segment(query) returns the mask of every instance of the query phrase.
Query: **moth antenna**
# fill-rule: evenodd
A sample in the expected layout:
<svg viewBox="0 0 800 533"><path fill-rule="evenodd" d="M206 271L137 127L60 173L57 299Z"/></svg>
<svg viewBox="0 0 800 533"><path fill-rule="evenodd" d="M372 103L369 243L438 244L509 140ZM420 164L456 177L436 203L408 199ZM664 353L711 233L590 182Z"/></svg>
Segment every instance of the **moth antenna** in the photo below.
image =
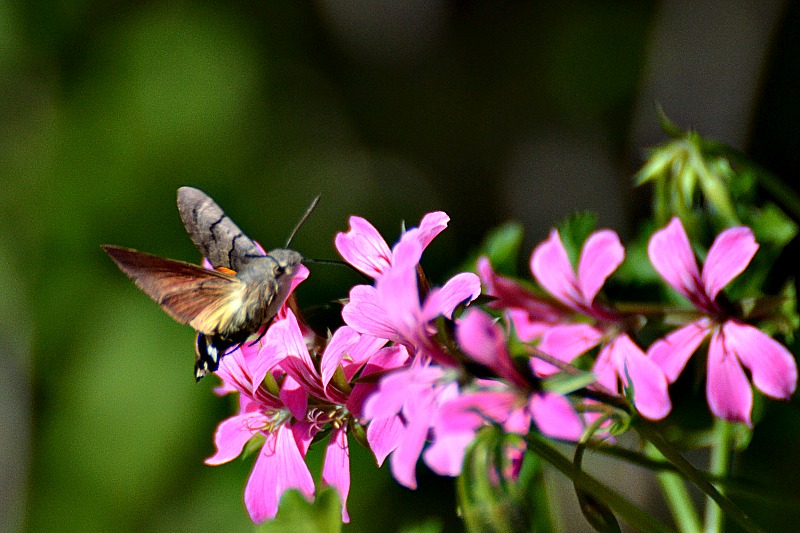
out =
<svg viewBox="0 0 800 533"><path fill-rule="evenodd" d="M314 259L310 258L303 258L302 263L305 264L321 264L346 267L352 270L358 274L362 277L367 280L372 281L372 279L352 265L346 262L337 260Z"/></svg>
<svg viewBox="0 0 800 533"><path fill-rule="evenodd" d="M319 202L321 195L317 195L308 206L303 214L291 232L285 246L287 248L289 247L296 233L303 224L312 213L316 207Z"/></svg>

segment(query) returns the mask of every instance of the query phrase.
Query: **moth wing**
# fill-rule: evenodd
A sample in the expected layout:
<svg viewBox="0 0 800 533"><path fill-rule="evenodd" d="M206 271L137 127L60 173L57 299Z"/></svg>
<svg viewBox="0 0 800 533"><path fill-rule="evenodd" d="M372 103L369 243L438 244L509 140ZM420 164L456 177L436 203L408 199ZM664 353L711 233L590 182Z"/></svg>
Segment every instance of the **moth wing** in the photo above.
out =
<svg viewBox="0 0 800 533"><path fill-rule="evenodd" d="M239 271L255 256L264 256L264 252L230 219L213 199L201 190L191 187L180 187L177 194L177 204L183 223L193 242L215 268L223 267Z"/></svg>
<svg viewBox="0 0 800 533"><path fill-rule="evenodd" d="M206 269L194 264L166 259L140 251L116 246L102 246L123 272L127 274L141 289L179 323L190 325L199 332L209 335L228 330L233 324L241 309L246 284L230 274Z"/></svg>

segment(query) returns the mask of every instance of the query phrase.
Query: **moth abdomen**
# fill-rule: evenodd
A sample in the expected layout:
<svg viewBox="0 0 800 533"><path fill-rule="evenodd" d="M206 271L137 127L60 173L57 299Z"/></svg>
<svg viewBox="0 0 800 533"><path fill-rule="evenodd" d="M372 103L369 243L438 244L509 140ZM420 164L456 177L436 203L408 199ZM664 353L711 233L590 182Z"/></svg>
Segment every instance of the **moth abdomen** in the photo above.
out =
<svg viewBox="0 0 800 533"><path fill-rule="evenodd" d="M214 267L224 267L239 271L250 261L250 257L263 255L256 244L240 229L208 195L198 189L191 187L182 187L178 189L177 204L183 222L193 242Z"/></svg>
<svg viewBox="0 0 800 533"><path fill-rule="evenodd" d="M231 337L226 337L218 335L206 335L202 333L198 333L196 340L195 378L197 382L207 375L214 372L218 369L221 359L231 351L234 346L239 346L249 337L249 333L245 332L239 334Z"/></svg>

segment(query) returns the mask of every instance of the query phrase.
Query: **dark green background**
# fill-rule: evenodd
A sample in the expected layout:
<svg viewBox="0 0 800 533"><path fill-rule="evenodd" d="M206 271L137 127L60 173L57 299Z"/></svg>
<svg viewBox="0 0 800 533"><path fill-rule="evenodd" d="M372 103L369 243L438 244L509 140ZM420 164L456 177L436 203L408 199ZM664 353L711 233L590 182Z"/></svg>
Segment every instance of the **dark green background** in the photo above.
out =
<svg viewBox="0 0 800 533"><path fill-rule="evenodd" d="M346 229L350 213L369 217L392 243L403 221L413 226L426 211L442 208L452 216L451 226L431 247L425 261L433 279L440 280L477 246L487 230L510 217L524 219L532 244L558 219L574 210L593 209L623 234L643 204L627 187L644 145L659 140L652 100L660 100L681 124L736 142L782 176L794 177L797 171L798 59L795 6L714 11L680 13L696 3L588 2L563 6L509 1L416 1L380 8L366 2L28 2L11 0L0 4L0 308L0 446L0 523L33 531L102 531L249 530L241 496L251 460L211 469L201 463L213 450L211 436L216 423L233 409L230 401L212 396L213 378L196 385L192 378L193 332L171 321L118 271L98 247L102 242L123 245L182 260L198 260L175 209L175 188L190 184L208 191L251 236L268 247L281 245L310 198L322 192L322 203L293 243L307 257L334 258L333 235ZM438 514L447 529L457 528L451 483L420 472L420 491L399 489L362 449L354 451L350 531L397 530ZM299 294L303 306L342 297L358 278L347 271L315 266ZM759 56L749 68L755 83L743 96L725 82L727 58ZM686 50L654 45L663 30L683 35L701 68L698 80L680 75ZM779 423L780 441L756 440L755 471L764 472L763 458L798 441ZM720 102L719 116L743 116L733 125L707 117L705 101ZM647 90L654 74L682 91ZM310 459L319 473L319 449Z"/></svg>

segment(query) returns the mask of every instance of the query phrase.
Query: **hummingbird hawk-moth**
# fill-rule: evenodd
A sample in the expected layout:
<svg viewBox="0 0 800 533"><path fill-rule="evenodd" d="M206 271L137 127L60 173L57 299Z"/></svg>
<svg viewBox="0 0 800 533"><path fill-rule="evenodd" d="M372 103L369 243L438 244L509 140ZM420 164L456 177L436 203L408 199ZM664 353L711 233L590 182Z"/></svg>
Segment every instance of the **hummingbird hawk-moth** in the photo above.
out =
<svg viewBox="0 0 800 533"><path fill-rule="evenodd" d="M238 227L208 195L196 188L180 187L177 194L177 204L184 226L195 245L213 266L212 270L190 263L163 258L133 249L108 245L101 246L126 275L177 322L191 326L198 332L196 344L195 377L198 382L204 376L217 370L220 360L232 347L240 345L272 320L289 295L292 279L303 258L300 253L287 248L294 234L315 207L319 197L314 200L293 230L285 248L274 249L266 253Z"/></svg>

